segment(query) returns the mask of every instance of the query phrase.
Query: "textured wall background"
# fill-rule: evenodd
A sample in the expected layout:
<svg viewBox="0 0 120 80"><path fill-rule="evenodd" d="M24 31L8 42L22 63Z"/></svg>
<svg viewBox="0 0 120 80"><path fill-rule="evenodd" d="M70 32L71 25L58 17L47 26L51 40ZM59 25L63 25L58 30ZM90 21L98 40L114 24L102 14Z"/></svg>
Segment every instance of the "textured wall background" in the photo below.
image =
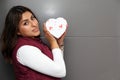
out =
<svg viewBox="0 0 120 80"><path fill-rule="evenodd" d="M3 27L5 17L8 11L12 6L17 5L23 5L29 7L36 14L39 19L41 24L49 18L53 17L54 18L61 16L67 19L69 26L67 35L65 39L65 59L67 67L67 76L62 80L120 80L120 0L32 0L34 1L26 0L1 0L0 3L0 34L1 34ZM0 55L0 76L1 80L14 80L14 76L13 72L12 65L6 64L1 54Z"/></svg>

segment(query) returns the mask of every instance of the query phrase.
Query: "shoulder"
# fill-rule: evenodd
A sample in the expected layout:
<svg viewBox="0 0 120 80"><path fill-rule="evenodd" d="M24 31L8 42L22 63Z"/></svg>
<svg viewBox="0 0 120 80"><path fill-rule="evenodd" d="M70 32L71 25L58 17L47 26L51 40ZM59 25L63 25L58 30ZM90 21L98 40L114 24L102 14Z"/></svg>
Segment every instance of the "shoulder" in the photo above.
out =
<svg viewBox="0 0 120 80"><path fill-rule="evenodd" d="M16 48L18 46L19 47L25 45L30 45L35 46L39 43L37 41L31 38L23 37L19 38L18 38L16 45Z"/></svg>
<svg viewBox="0 0 120 80"><path fill-rule="evenodd" d="M19 39L18 37L17 44L21 43L19 44L29 44L34 41L30 38L22 37L20 37Z"/></svg>
<svg viewBox="0 0 120 80"><path fill-rule="evenodd" d="M27 45L35 46L36 44L34 43L36 42L29 38L18 38L18 39L15 46L13 51L17 52L16 51L22 46Z"/></svg>
<svg viewBox="0 0 120 80"><path fill-rule="evenodd" d="M29 52L40 51L40 49L34 46L28 45L24 45L20 47L19 48L17 51L18 52Z"/></svg>

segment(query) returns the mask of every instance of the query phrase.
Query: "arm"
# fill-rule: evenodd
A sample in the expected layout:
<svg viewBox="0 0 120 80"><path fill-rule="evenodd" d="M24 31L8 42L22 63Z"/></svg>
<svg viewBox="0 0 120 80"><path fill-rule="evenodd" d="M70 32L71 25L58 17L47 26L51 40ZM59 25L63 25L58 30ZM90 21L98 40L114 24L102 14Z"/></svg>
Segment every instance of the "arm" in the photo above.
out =
<svg viewBox="0 0 120 80"><path fill-rule="evenodd" d="M17 58L19 62L25 66L26 66L41 73L51 76L56 77L64 77L66 75L66 71L65 64L63 57L62 52L59 48L56 48L52 49L53 56L54 60L52 60L43 53L37 48L33 46L26 45L21 47L20 47L17 52Z"/></svg>

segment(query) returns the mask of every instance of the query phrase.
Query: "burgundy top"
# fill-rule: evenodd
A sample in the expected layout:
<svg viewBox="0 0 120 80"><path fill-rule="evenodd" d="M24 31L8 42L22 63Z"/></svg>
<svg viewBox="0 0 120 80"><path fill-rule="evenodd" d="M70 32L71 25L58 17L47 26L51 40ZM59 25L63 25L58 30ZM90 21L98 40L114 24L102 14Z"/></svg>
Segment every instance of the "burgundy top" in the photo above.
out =
<svg viewBox="0 0 120 80"><path fill-rule="evenodd" d="M29 45L34 46L38 48L46 55L53 60L53 56L50 49L38 38L34 39L29 38L25 37L20 37L18 40L16 45L13 51L12 57L13 61L12 60L13 64L16 77L16 80L62 80L59 78L57 78L49 76L33 70L23 65L19 62L18 61L16 56L17 52L17 51L21 46L25 45Z"/></svg>

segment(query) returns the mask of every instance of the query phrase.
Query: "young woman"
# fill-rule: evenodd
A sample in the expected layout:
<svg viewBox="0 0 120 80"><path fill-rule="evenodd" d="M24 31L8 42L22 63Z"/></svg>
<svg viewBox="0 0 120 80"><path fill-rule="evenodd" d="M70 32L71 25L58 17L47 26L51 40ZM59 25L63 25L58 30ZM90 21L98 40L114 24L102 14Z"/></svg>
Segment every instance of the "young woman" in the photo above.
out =
<svg viewBox="0 0 120 80"><path fill-rule="evenodd" d="M4 57L7 61L10 61L13 65L16 77L16 80L59 80L66 75L66 70L65 63L63 57L63 52L60 48L63 46L63 42L65 35L66 31L61 38L57 39L52 36L47 30L44 22L43 28L45 36L47 39L50 45L50 48L41 41L40 36L39 23L37 19L32 11L26 7L22 6L13 6L9 11L6 17L5 24L2 35L1 34L2 48L2 53Z"/></svg>

